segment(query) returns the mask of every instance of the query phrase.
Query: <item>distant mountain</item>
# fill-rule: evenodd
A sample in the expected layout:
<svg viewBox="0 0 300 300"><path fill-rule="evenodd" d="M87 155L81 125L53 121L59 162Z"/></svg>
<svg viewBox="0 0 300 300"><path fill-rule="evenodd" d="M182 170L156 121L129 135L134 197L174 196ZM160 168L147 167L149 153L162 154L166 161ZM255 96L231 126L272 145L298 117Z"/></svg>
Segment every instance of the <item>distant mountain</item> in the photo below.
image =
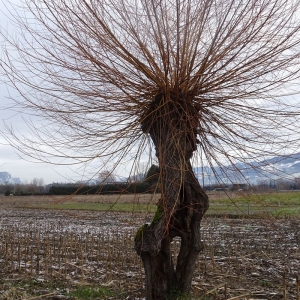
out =
<svg viewBox="0 0 300 300"><path fill-rule="evenodd" d="M207 166L194 168L195 173L201 183L205 185L217 183L223 183L227 184L232 183L247 183L256 184L261 181L264 180L289 179L300 178L300 153L296 153L288 156L278 156L260 161L254 161L247 163L238 163L231 165L221 167L216 167L213 169Z"/></svg>
<svg viewBox="0 0 300 300"><path fill-rule="evenodd" d="M7 184L21 184L21 180L18 178L12 178L10 173L6 172L0 172L0 185Z"/></svg>

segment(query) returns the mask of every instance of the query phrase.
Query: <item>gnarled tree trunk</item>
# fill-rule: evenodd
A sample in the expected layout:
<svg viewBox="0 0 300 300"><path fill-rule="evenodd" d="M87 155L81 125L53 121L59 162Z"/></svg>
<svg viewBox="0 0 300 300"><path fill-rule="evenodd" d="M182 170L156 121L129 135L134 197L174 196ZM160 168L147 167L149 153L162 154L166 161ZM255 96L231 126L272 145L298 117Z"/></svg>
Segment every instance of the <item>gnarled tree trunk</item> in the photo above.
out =
<svg viewBox="0 0 300 300"><path fill-rule="evenodd" d="M208 198L194 175L190 160L196 148L196 129L199 123L198 111L192 107L183 107L183 101L175 101L162 95L158 95L141 123L145 133L149 133L155 146L160 168L160 179L161 197L159 201L157 211L150 225L144 224L136 234L135 243L136 252L141 256L144 265L146 276L146 288L147 300L155 300L166 299L167 295L173 291L178 292L188 293L190 289L196 260L201 249L200 224L203 215L208 208ZM174 264L171 249L171 243L174 237L180 237L181 245L176 266Z"/></svg>

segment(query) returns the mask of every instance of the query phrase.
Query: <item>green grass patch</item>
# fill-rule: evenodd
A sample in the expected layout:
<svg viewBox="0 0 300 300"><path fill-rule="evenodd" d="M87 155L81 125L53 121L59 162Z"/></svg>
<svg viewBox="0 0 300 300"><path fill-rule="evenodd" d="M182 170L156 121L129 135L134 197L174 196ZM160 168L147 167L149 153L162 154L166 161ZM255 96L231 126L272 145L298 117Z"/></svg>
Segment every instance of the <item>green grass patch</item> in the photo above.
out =
<svg viewBox="0 0 300 300"><path fill-rule="evenodd" d="M212 200L210 202L210 207L206 214L209 215L249 215L262 216L287 217L296 217L300 215L300 192L275 192L273 193L266 193L262 194L246 195L243 197L239 196L230 198L229 197Z"/></svg>
<svg viewBox="0 0 300 300"><path fill-rule="evenodd" d="M43 291L43 294L48 293L53 295L58 293L61 294L67 294L66 290L68 285L61 281L49 281L45 280L39 281L35 279L29 278L25 279L16 279L12 280L8 279L0 281L0 286L2 290L2 295L0 292L0 299L12 300L23 299L36 299L44 297L40 292Z"/></svg>
<svg viewBox="0 0 300 300"><path fill-rule="evenodd" d="M82 286L84 287L77 287L77 289L73 291L68 294L72 297L74 297L77 299L91 300L96 299L107 299L107 297L115 296L114 295L114 293L107 288L105 287L97 287L99 288L88 287Z"/></svg>
<svg viewBox="0 0 300 300"><path fill-rule="evenodd" d="M42 298L47 293L52 296L62 295L67 296L68 299L85 300L92 300L96 299L101 300L108 299L112 296L114 298L118 296L118 293L109 289L109 288L101 286L78 286L74 288L74 286L67 286L69 284L58 281L38 281L34 279L26 280L27 279L21 280L15 280L11 283L9 280L1 281L0 283L3 290L0 299L14 300L21 299L38 299ZM43 294L40 294L40 291L43 291Z"/></svg>
<svg viewBox="0 0 300 300"><path fill-rule="evenodd" d="M300 207L291 207L293 208L286 207L288 208L283 208L277 209L272 212L273 215L277 217L289 217L298 215L299 217L300 213Z"/></svg>
<svg viewBox="0 0 300 300"><path fill-rule="evenodd" d="M300 205L300 192L277 192L257 194L248 195L246 194L242 196L229 197L225 196L223 198L211 200L210 203L217 205L220 204L224 205L245 204L256 204L261 206L272 205L278 205L276 206L285 205Z"/></svg>
<svg viewBox="0 0 300 300"><path fill-rule="evenodd" d="M234 195L230 197L225 194L221 194L218 198L211 197L210 203L210 207L206 214L209 215L225 215L246 216L244 215L261 216L269 215L276 217L296 217L300 215L300 192L275 192L271 193L266 193L249 195L245 193L245 195ZM93 202L85 202L83 198L82 202L76 201L61 202L55 203L48 203L42 202L28 203L23 207L30 208L66 210L82 210L105 211L144 213L149 212L153 213L157 210L157 206L153 202L152 204L142 203L134 203L134 195L130 204L130 197L127 203L118 203L117 199L111 198L117 201L111 204L107 203Z"/></svg>

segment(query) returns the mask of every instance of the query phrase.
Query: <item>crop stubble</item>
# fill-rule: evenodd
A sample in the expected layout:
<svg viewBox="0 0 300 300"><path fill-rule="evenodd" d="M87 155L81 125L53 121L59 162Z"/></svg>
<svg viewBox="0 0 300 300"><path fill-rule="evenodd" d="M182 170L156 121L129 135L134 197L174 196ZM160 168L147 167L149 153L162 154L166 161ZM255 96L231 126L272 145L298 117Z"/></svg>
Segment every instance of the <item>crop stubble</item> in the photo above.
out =
<svg viewBox="0 0 300 300"><path fill-rule="evenodd" d="M76 211L64 211L17 208L14 203L18 200L9 200L11 205L6 205L2 202L0 224L0 277L6 280L28 277L43 281L63 280L73 286L82 284L103 285L124 293L124 299L129 295L142 298L144 291L139 287L143 286L144 275L141 263L133 248L133 240L135 232L140 225L151 220L151 214L139 214L108 212ZM196 269L192 288L194 297L207 293L217 299L224 299L250 293L254 299L299 299L297 280L300 273L300 219L236 219L205 217L202 223L202 232L203 248ZM176 240L173 243L174 253L178 252L180 241Z"/></svg>

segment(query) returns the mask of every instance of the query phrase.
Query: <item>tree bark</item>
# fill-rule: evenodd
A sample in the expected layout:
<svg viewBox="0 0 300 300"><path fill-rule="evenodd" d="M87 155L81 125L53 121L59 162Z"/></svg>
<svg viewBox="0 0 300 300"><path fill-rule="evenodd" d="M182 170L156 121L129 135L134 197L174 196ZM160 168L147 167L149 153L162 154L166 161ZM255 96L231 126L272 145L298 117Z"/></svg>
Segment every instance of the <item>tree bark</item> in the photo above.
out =
<svg viewBox="0 0 300 300"><path fill-rule="evenodd" d="M204 213L208 208L208 198L194 174L190 161L197 144L195 129L198 123L194 121L199 116L189 109L184 109L181 104L177 106L171 101L165 101L164 96L159 96L155 100L141 123L144 131L150 135L155 146L160 168L160 178L161 198L158 203L157 211L150 225L145 224L138 230L135 240L135 248L143 261L146 277L146 300L164 300L172 293L189 293L196 261L201 248L200 223ZM174 237L180 237L181 244L175 267L170 244Z"/></svg>

